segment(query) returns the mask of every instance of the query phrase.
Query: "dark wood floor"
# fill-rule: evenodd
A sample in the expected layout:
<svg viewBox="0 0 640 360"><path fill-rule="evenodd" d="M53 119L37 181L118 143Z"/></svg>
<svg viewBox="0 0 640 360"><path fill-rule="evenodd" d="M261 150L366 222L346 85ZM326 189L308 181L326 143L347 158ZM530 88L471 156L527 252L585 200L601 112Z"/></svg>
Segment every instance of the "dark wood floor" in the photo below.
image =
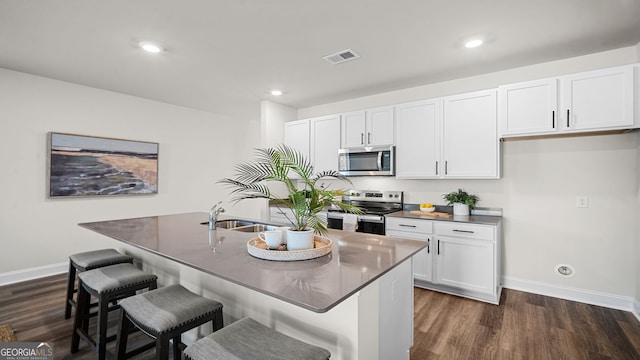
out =
<svg viewBox="0 0 640 360"><path fill-rule="evenodd" d="M415 295L415 327L414 345L411 352L411 360L437 359L640 359L640 322L630 313L506 289L503 293L501 305L497 306L449 295L416 288ZM72 319L64 320L65 274L23 283L0 287L0 324L9 324L15 329L18 341L53 341L56 359L95 359L95 354L83 343L79 352L71 356L69 352ZM139 359L153 358L151 353L140 355ZM113 351L114 343L108 347Z"/></svg>

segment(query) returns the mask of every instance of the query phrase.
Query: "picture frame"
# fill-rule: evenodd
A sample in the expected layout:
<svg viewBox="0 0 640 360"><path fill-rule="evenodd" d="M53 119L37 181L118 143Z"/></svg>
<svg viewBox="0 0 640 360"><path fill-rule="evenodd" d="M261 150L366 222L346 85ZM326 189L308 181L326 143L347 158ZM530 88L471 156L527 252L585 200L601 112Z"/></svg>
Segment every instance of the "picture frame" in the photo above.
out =
<svg viewBox="0 0 640 360"><path fill-rule="evenodd" d="M109 196L136 195L153 195L158 193L158 156L159 144L154 142L141 141L53 132L48 132L48 192L50 198L64 197Z"/></svg>

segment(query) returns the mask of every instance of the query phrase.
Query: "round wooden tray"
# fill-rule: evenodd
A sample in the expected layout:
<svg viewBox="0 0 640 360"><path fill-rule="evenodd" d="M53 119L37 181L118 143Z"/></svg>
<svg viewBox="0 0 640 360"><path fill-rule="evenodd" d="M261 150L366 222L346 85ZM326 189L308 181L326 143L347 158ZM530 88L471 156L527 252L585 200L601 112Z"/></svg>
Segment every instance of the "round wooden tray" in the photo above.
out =
<svg viewBox="0 0 640 360"><path fill-rule="evenodd" d="M261 259L279 261L294 261L314 259L329 254L332 248L332 241L325 237L314 235L314 241L315 245L313 249L295 250L290 251L274 250L269 249L264 241L256 237L251 239L247 243L247 249L250 255Z"/></svg>

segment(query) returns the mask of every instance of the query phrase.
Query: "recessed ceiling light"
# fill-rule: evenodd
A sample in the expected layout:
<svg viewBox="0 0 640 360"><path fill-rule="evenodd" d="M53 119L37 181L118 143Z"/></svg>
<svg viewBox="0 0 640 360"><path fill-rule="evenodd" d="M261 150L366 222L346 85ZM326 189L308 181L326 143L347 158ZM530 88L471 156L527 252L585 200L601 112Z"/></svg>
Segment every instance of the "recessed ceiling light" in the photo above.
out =
<svg viewBox="0 0 640 360"><path fill-rule="evenodd" d="M483 44L483 40L479 39L476 39L465 42L465 46L467 48L475 48L480 46Z"/></svg>
<svg viewBox="0 0 640 360"><path fill-rule="evenodd" d="M158 45L154 43L146 41L144 41L139 43L139 46L144 50L151 53L158 53L162 51L164 49Z"/></svg>
<svg viewBox="0 0 640 360"><path fill-rule="evenodd" d="M284 93L280 90L277 90L275 89L271 91L271 94L274 96L280 96Z"/></svg>

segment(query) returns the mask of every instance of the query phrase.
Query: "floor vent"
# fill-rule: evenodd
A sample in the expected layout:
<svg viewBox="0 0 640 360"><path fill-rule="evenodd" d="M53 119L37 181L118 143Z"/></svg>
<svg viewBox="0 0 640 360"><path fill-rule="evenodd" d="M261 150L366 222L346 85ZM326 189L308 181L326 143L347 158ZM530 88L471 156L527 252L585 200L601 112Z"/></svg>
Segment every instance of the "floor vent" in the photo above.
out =
<svg viewBox="0 0 640 360"><path fill-rule="evenodd" d="M324 57L322 57L330 63L335 65L341 63L353 60L358 59L360 56L350 49L347 49Z"/></svg>

